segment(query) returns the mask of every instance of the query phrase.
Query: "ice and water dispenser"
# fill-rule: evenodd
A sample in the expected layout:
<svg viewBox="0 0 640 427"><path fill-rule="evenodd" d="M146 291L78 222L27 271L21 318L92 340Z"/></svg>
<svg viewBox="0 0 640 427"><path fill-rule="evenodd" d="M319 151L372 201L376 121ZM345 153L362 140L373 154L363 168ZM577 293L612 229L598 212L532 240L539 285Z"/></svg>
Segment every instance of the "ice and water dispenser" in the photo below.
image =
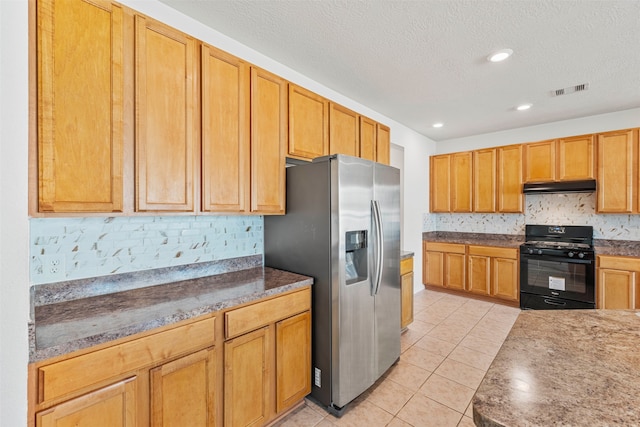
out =
<svg viewBox="0 0 640 427"><path fill-rule="evenodd" d="M367 279L368 275L367 230L359 230L346 232L345 255L345 268L346 284L348 285L360 282Z"/></svg>

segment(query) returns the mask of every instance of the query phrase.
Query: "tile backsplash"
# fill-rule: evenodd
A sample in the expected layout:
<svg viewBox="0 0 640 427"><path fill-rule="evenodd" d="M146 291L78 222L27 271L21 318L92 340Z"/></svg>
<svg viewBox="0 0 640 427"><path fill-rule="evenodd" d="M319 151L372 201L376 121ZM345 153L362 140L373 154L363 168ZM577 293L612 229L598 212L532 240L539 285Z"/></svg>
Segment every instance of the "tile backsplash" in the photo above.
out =
<svg viewBox="0 0 640 427"><path fill-rule="evenodd" d="M31 285L129 272L263 254L263 216L154 216L150 217L98 217L76 218L31 218L30 223L30 277Z"/></svg>
<svg viewBox="0 0 640 427"><path fill-rule="evenodd" d="M594 238L599 239L624 240L640 240L640 215L596 214L595 210L596 202L596 193L578 193L576 194L531 194L525 196L525 214L425 214L423 221L423 231L459 231L485 233L512 234L524 234L525 224L591 225L594 229Z"/></svg>

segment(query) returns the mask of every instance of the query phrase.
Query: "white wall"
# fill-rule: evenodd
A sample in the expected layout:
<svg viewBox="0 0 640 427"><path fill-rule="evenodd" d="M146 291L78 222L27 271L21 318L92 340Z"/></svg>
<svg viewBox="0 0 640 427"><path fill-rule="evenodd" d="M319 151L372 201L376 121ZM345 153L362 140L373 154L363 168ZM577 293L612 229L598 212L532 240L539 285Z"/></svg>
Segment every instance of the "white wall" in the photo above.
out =
<svg viewBox="0 0 640 427"><path fill-rule="evenodd" d="M27 214L28 106L28 17L28 2L23 0L0 0L0 103L0 321L0 426L23 426L26 422L27 401L26 396L28 351L27 324L29 315L28 264L28 242L29 238Z"/></svg>
<svg viewBox="0 0 640 427"><path fill-rule="evenodd" d="M539 125L508 130L504 131L442 141L437 143L437 154L441 154L514 144L533 142L564 137L637 127L640 127L640 108L636 108L622 111L562 121L553 122Z"/></svg>

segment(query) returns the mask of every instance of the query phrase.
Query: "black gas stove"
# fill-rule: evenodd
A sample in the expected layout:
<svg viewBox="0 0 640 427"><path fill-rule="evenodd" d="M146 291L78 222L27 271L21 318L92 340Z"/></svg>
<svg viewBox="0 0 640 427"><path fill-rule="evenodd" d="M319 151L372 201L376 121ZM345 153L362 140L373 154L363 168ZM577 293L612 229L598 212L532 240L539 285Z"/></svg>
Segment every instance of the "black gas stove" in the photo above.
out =
<svg viewBox="0 0 640 427"><path fill-rule="evenodd" d="M550 309L595 308L595 253L593 247L593 228L588 226L533 225L525 225L525 241L520 248L520 304L522 309Z"/></svg>

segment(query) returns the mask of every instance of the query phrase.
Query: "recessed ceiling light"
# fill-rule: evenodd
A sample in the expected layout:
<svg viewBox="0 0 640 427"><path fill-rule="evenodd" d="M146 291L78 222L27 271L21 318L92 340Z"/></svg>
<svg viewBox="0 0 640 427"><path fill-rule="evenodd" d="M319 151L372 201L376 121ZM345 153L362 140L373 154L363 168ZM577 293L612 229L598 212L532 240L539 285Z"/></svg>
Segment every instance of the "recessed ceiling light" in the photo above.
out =
<svg viewBox="0 0 640 427"><path fill-rule="evenodd" d="M487 59L491 62L499 62L503 61L509 57L513 54L513 50L511 49L503 49L495 52L490 55Z"/></svg>
<svg viewBox="0 0 640 427"><path fill-rule="evenodd" d="M435 123L431 126L435 128L439 128L443 127L443 123Z"/></svg>
<svg viewBox="0 0 640 427"><path fill-rule="evenodd" d="M530 109L532 106L532 104L522 104L515 108L519 111L522 111Z"/></svg>

